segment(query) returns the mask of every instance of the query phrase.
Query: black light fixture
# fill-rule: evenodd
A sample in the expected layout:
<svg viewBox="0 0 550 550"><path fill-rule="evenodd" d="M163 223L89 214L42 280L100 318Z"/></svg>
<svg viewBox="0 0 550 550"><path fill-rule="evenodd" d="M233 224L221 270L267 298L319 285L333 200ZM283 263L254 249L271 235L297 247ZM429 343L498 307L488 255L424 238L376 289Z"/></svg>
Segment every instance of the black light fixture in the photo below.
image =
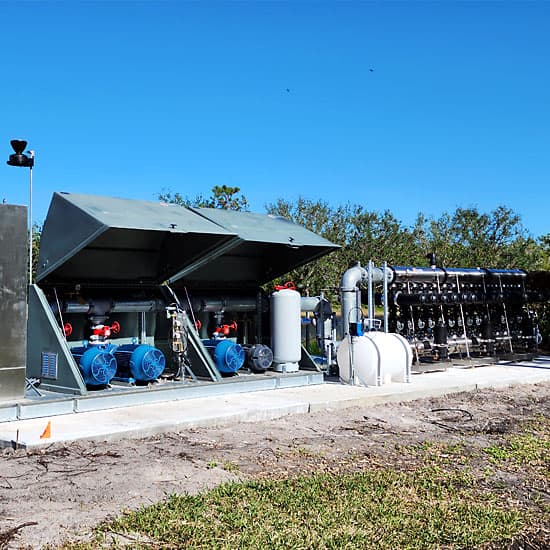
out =
<svg viewBox="0 0 550 550"><path fill-rule="evenodd" d="M27 146L27 141L23 140L17 140L16 139L9 141L15 153L10 155L9 159L7 162L8 165L22 167L27 167L32 168L34 164L34 154L31 150L28 155L23 153L23 152Z"/></svg>
<svg viewBox="0 0 550 550"><path fill-rule="evenodd" d="M29 286L32 282L33 254L32 249L33 242L32 211L32 169L34 165L34 151L27 151L27 154L23 153L27 146L27 141L15 139L10 141L10 143L14 151L9 157L7 164L11 166L22 167L28 167L30 176L29 183Z"/></svg>

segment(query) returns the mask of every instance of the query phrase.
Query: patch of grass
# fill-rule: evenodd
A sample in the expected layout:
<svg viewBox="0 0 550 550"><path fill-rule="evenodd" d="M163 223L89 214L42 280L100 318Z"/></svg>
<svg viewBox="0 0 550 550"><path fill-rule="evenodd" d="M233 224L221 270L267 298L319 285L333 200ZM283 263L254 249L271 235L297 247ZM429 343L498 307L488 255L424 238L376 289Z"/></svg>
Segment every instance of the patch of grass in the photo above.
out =
<svg viewBox="0 0 550 550"><path fill-rule="evenodd" d="M520 512L502 505L494 495L476 492L475 483L469 473L459 472L449 473L437 467L429 466L408 473L383 469L345 475L323 474L280 480L267 480L225 484L199 495L173 495L164 502L126 514L113 522L100 527L98 544L105 543L105 536L112 532L126 534L125 544L132 539L134 548L157 546L168 548L224 549L245 548L385 549L406 548L437 548L443 546L461 548L510 539L522 529L524 521ZM137 543L141 536L147 543Z"/></svg>
<svg viewBox="0 0 550 550"><path fill-rule="evenodd" d="M228 461L223 464L223 469L226 471L231 472L235 472L239 471L239 466L237 463L229 461Z"/></svg>
<svg viewBox="0 0 550 550"><path fill-rule="evenodd" d="M550 465L550 437L546 437L541 434L525 433L513 437L503 444L497 444L484 448L483 451L489 456L491 461L496 464L504 462L508 462L519 466L528 464L532 466L541 466L545 463Z"/></svg>

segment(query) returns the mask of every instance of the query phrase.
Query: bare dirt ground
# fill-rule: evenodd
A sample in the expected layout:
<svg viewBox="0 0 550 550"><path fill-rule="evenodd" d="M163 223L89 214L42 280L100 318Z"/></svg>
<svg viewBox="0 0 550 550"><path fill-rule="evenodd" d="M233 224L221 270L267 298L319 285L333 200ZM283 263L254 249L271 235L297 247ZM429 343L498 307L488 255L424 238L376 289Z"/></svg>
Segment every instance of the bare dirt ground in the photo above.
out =
<svg viewBox="0 0 550 550"><path fill-rule="evenodd" d="M462 452L450 459L460 462L460 456L474 457L485 447L497 444L506 437L523 429L526 423L550 417L550 383L495 390L484 390L404 403L319 412L314 414L290 416L275 420L216 428L192 429L136 440L128 439L115 442L85 442L53 445L40 451L6 450L0 454L0 548L37 548L86 535L94 525L127 509L149 504L162 499L168 494L186 492L193 493L227 480L285 476L311 471L352 470L371 465L406 468L415 460L411 448L435 453L437 447L458 445ZM516 471L496 472L501 488L519 502L534 496L549 503L548 478L544 473L534 481L524 478L521 469Z"/></svg>

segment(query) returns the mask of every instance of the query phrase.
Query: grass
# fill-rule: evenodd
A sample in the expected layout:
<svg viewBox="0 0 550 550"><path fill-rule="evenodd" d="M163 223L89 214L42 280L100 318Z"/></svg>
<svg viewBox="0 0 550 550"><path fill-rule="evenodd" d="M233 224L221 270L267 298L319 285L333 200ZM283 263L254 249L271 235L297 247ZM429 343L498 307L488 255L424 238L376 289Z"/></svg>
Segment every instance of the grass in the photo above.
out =
<svg viewBox="0 0 550 550"><path fill-rule="evenodd" d="M131 540L133 548L152 548L235 549L239 548L278 549L424 549L445 547L464 548L511 538L522 529L523 519L519 511L506 508L494 495L477 493L472 476L461 472L448 473L439 468L430 466L407 472L382 469L345 475L323 474L280 480L267 480L225 484L199 495L173 495L164 502L125 514L118 519L99 528L97 542L89 545L72 545L65 548L92 548L106 542L108 533L122 533L126 544Z"/></svg>
<svg viewBox="0 0 550 550"><path fill-rule="evenodd" d="M428 440L412 445L394 445L400 460L393 456L391 465L354 457L351 463L327 472L276 479L271 478L252 481L226 483L197 495L171 495L163 502L122 514L119 518L101 525L95 530L95 538L89 543L67 543L61 548L75 550L94 549L107 547L223 550L244 549L335 549L379 550L412 549L518 548L522 540L534 542L526 548L546 548L549 534L547 528L550 512L545 495L550 469L550 420L541 416L521 425L516 432L494 437L491 446L471 446L466 438L449 442ZM319 458L304 448L299 446L294 453L304 468L310 459ZM220 466L227 471L238 471L238 464L227 461ZM212 469L219 464L211 459L205 466ZM350 471L347 466L361 471Z"/></svg>
<svg viewBox="0 0 550 550"><path fill-rule="evenodd" d="M501 471L512 472L521 472L528 471L529 475L527 485L540 494L548 494L547 485L550 478L550 419L541 416L532 421L525 423L521 432L508 437L503 441L484 448L483 452L487 455L490 463ZM550 507L546 506L547 511L550 511Z"/></svg>
<svg viewBox="0 0 550 550"><path fill-rule="evenodd" d="M550 438L546 438L536 434L526 433L514 437L502 444L498 444L487 447L483 449L485 453L489 455L491 461L496 464L500 464L504 462L513 465L520 466L528 464L531 466L537 466L550 465Z"/></svg>

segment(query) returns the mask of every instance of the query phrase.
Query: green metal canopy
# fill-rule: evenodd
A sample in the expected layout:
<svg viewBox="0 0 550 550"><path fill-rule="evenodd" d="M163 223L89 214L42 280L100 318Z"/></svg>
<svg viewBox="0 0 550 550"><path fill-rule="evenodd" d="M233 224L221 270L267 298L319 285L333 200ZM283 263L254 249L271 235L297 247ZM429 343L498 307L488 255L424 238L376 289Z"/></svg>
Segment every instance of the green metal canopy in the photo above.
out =
<svg viewBox="0 0 550 550"><path fill-rule="evenodd" d="M163 282L198 283L215 285L219 283L262 284L339 247L284 218L260 214L212 209L193 209L171 204L80 194L54 193L42 232L36 281L43 285L110 284L157 285Z"/></svg>
<svg viewBox="0 0 550 550"><path fill-rule="evenodd" d="M187 284L201 284L210 283L214 286L231 282L241 285L256 285L265 283L298 267L327 254L341 247L280 216L207 208L193 209L205 218L238 235L240 239L223 253L214 258L207 264L199 267L191 272L181 274Z"/></svg>

